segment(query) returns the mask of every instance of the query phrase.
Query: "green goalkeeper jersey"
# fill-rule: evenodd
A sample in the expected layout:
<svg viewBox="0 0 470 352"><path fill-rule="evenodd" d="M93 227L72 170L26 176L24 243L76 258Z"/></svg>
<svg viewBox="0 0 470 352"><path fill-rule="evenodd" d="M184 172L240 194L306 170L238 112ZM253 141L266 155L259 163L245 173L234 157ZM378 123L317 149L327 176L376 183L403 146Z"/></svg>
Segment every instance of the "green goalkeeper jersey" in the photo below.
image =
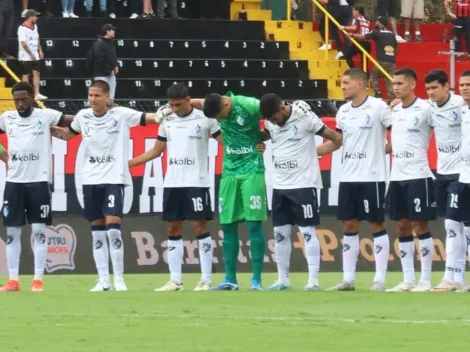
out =
<svg viewBox="0 0 470 352"><path fill-rule="evenodd" d="M227 118L219 120L219 124L221 128L224 144L223 175L244 175L264 173L264 162L262 154L256 150L256 145L261 142L261 138L259 122L261 116L260 111L260 103L258 99L239 95L235 95L229 91L225 96L232 98L232 105L230 113Z"/></svg>

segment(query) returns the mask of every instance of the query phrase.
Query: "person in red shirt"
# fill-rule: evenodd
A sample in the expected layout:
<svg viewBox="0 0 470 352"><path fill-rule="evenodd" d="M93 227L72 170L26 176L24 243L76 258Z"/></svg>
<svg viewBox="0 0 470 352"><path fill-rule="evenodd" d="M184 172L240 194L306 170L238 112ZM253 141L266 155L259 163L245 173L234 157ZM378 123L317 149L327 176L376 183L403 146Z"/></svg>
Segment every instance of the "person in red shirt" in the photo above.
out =
<svg viewBox="0 0 470 352"><path fill-rule="evenodd" d="M370 32L370 23L365 17L365 12L364 7L353 7L353 19L351 24L347 26L341 26L340 29L345 30L349 33L355 33L364 36ZM360 53L362 63L364 59L363 54L357 46L351 43L345 54L345 58L350 68L354 68L355 66L353 61L353 57ZM368 52L370 52L371 48L370 42L366 40L362 40L358 43Z"/></svg>
<svg viewBox="0 0 470 352"><path fill-rule="evenodd" d="M450 5L451 0L444 0L444 4L446 9L447 15L451 17L454 21L454 34L456 38L455 47L456 52L461 52L461 36L465 34L466 47L466 51L470 54L470 0L454 0L453 10Z"/></svg>

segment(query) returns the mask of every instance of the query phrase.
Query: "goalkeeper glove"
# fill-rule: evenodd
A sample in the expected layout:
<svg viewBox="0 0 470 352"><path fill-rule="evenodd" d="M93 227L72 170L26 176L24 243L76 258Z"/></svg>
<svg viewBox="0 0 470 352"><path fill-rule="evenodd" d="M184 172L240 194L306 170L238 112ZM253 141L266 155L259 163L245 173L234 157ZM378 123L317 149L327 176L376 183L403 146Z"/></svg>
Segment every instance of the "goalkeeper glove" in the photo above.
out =
<svg viewBox="0 0 470 352"><path fill-rule="evenodd" d="M164 118L172 113L172 110L167 103L158 109L155 116L155 120L157 123L161 123Z"/></svg>

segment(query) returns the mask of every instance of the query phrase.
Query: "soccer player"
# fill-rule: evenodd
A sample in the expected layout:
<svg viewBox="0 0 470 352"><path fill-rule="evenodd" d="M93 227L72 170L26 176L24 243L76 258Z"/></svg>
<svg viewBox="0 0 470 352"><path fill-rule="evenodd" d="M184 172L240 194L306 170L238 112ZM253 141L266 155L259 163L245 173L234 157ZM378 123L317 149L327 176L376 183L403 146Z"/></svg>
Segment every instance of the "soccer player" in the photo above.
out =
<svg viewBox="0 0 470 352"><path fill-rule="evenodd" d="M458 202L459 214L459 220L464 221L464 234L466 235L469 253L470 253L470 71L464 71L460 77L459 82L459 91L465 103L461 110L461 158L462 156L459 181L460 185ZM465 285L463 288L455 290L458 292L470 292L470 285Z"/></svg>
<svg viewBox="0 0 470 352"><path fill-rule="evenodd" d="M465 103L462 97L449 92L449 82L447 74L441 70L432 70L425 78L425 85L431 103L432 125L435 133L438 157L437 163L438 199L439 213L445 217L446 241L446 261L444 278L431 292L438 292L451 291L462 288L464 284L465 258L467 247L467 241L463 231L463 224L459 221L458 206L458 196L460 187L458 180L460 171L461 157L460 153L461 145L461 122L460 111Z"/></svg>
<svg viewBox="0 0 470 352"><path fill-rule="evenodd" d="M367 74L360 69L354 68L346 71L343 76L341 84L345 99L350 101L339 108L336 118L336 130L343 135L343 155L342 172L340 178L338 200L338 219L342 221L343 239L343 281L328 291L351 291L355 289L354 285L357 261L359 253L359 238L358 233L361 220L367 221L374 239L376 270L372 291L384 291L390 244L389 237L384 225L384 211L385 185L387 177L386 157L387 131L391 125L391 119L390 110L385 102L380 99L369 96L367 92L368 80ZM317 148L318 155L322 156L338 149L338 145L328 141Z"/></svg>
<svg viewBox="0 0 470 352"><path fill-rule="evenodd" d="M191 104L195 107L203 110L205 115L217 119L220 125L225 148L222 177L220 184L219 197L219 210L220 222L224 233L223 246L225 269L225 280L212 290L238 290L236 270L239 251L238 222L246 222L249 234L253 275L251 285L251 290L261 290L261 276L263 265L265 249L265 240L262 223L267 217L266 190L265 185L263 156L256 148L257 144L261 142L259 99L241 96L229 92L224 96L217 94L208 94L205 99L192 99Z"/></svg>
<svg viewBox="0 0 470 352"><path fill-rule="evenodd" d="M85 218L90 222L93 239L93 254L99 277L97 284L91 291L107 291L112 289L109 280L109 253L113 265L114 281L114 287L116 291L126 291L127 287L123 278L124 268L124 251L121 230L121 222L123 210L124 187L132 182L128 164L128 149L131 127L151 123L160 122L159 117L153 113L143 113L124 107L108 108L109 100L109 86L106 82L97 80L88 89L88 100L91 108L80 110L68 129L58 129L52 133L59 138L69 139L81 133L85 159L82 171ZM109 252L106 236L110 244Z"/></svg>
<svg viewBox="0 0 470 352"><path fill-rule="evenodd" d="M412 69L403 68L396 71L393 78L394 92L401 103L394 107L392 111L392 119L391 148L393 152L392 168L389 188L390 200L390 218L396 221L396 231L399 238L400 257L405 280L387 291L392 292L406 291L425 292L431 290L431 280L432 260L434 249L433 239L429 229L428 221L436 219L437 208L433 188L433 175L429 167L427 153L432 133L432 120L431 107L427 101L417 98L415 94L417 75ZM421 265L421 277L417 286L415 282L414 257L414 245L413 232L417 235L419 242Z"/></svg>
<svg viewBox="0 0 470 352"><path fill-rule="evenodd" d="M19 263L21 252L21 236L22 228L26 223L26 219L31 224L33 236L34 268L34 277L32 285L32 291L37 292L43 291L43 278L48 246L44 228L52 223L51 204L51 195L49 185L52 181L51 158L51 126L68 126L72 120L74 116L65 115L58 111L50 109L38 109L33 107L34 97L34 88L27 82L15 83L12 89L12 93L16 111L6 111L0 117L0 130L6 133L8 140L9 155L7 176L4 194L3 214L7 237L6 244L6 253L9 272L9 280L0 290L4 291L19 291Z"/></svg>
<svg viewBox="0 0 470 352"><path fill-rule="evenodd" d="M311 110L310 106L303 101L296 101L291 105L284 105L279 97L274 94L266 94L261 98L260 109L262 116L266 118L265 129L262 133L262 140L272 139L274 170L274 185L272 201L272 216L275 238L275 253L278 272L278 280L268 289L273 290L290 290L289 271L292 246L291 241L291 235L292 225L297 224L304 238L305 250L309 273L308 283L303 290L310 291L319 291L320 246L315 227L319 224L319 217L317 195L317 190L322 188L322 183L315 143L315 134L325 137L337 145L341 146L341 135L327 128L324 124ZM294 106L296 111L303 110L303 114L294 113Z"/></svg>
<svg viewBox="0 0 470 352"><path fill-rule="evenodd" d="M153 148L128 162L130 167L145 163L160 156L166 147L167 153L168 166L164 181L163 206L162 219L168 222L168 258L170 273L170 281L155 291L176 291L183 290L182 275L182 267L184 247L182 237L184 220L191 221L199 246L199 256L202 276L194 291L205 291L210 289L213 253L212 239L206 222L213 219L209 189L210 183L208 169L209 138L214 138L222 143L222 137L217 121L206 117L202 111L191 107L188 89L184 84L179 83L171 86L166 93L173 114L167 116L160 126L156 143Z"/></svg>

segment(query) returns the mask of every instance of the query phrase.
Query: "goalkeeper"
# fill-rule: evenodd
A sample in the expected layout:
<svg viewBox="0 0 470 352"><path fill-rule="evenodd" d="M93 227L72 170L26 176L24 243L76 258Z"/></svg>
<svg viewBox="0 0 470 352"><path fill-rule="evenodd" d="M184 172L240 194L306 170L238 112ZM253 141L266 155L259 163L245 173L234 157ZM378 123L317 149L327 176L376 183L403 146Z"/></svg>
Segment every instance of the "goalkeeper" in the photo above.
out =
<svg viewBox="0 0 470 352"><path fill-rule="evenodd" d="M225 270L225 280L212 290L238 290L238 286L236 274L239 249L238 223L246 222L249 234L253 276L251 283L251 290L262 290L261 279L265 249L265 239L261 222L267 220L267 207L263 157L256 147L261 141L259 124L260 116L259 99L237 95L229 92L224 96L217 94L208 94L205 99L191 99L191 105L196 108L202 109L207 117L216 118L219 122L223 136L224 150L223 171L219 191L219 211L220 221L224 234L223 247Z"/></svg>

